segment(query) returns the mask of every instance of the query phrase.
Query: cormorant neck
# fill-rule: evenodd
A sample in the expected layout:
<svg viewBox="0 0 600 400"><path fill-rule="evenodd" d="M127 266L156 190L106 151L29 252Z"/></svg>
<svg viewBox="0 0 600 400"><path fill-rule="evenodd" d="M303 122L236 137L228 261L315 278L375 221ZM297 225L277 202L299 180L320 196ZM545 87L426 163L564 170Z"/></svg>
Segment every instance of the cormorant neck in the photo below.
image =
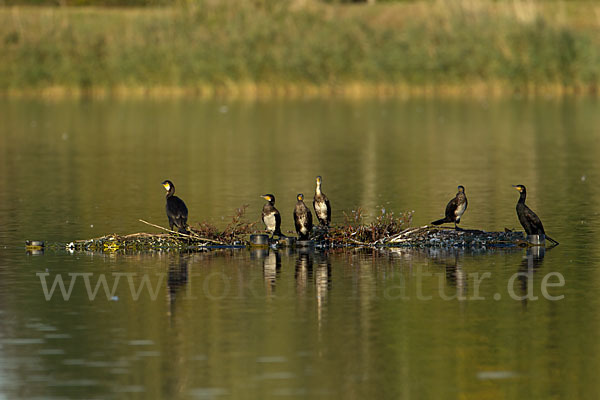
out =
<svg viewBox="0 0 600 400"><path fill-rule="evenodd" d="M318 195L321 195L321 184L319 183L317 183L316 189L315 193Z"/></svg>
<svg viewBox="0 0 600 400"><path fill-rule="evenodd" d="M174 189L172 186L167 193L166 196L168 198L173 196L174 194Z"/></svg>
<svg viewBox="0 0 600 400"><path fill-rule="evenodd" d="M527 192L523 191L520 193L520 197L518 203L520 203L524 204L525 202L526 197L526 193Z"/></svg>

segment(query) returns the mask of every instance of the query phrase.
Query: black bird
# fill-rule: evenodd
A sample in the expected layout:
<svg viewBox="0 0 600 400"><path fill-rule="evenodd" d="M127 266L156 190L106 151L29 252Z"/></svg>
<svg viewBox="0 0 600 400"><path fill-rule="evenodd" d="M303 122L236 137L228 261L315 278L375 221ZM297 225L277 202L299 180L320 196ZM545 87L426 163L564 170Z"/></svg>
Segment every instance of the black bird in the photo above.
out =
<svg viewBox="0 0 600 400"><path fill-rule="evenodd" d="M536 235L545 234L544 228L542 223L539 217L525 204L526 196L526 189L524 185L513 185L514 188L520 192L520 197L516 206L516 209L519 220L525 231L528 235Z"/></svg>
<svg viewBox="0 0 600 400"><path fill-rule="evenodd" d="M525 204L526 196L526 189L524 185L513 185L514 188L520 192L520 197L516 206L516 209L519 220L527 235L545 235L545 238L557 245L560 243L546 235L543 225L539 217Z"/></svg>
<svg viewBox="0 0 600 400"><path fill-rule="evenodd" d="M321 186L322 180L321 176L316 176L316 188L313 203L315 214L321 225L329 226L331 221L331 206L329 201L327 197L321 190Z"/></svg>
<svg viewBox="0 0 600 400"><path fill-rule="evenodd" d="M457 225L460 221L461 216L463 215L466 210L468 203L467 198L464 191L464 187L461 185L458 186L458 191L455 197L449 201L446 207L445 213L445 217L441 219L432 222L433 225L440 225L445 223L455 222L455 229L459 229Z"/></svg>
<svg viewBox="0 0 600 400"><path fill-rule="evenodd" d="M267 194L260 196L268 202L263 206L262 215L262 220L266 227L267 231L271 233L272 237L276 234L279 236L283 236L280 229L281 225L281 217L279 211L274 207L275 201L275 196L272 194Z"/></svg>
<svg viewBox="0 0 600 400"><path fill-rule="evenodd" d="M308 208L303 201L304 197L303 194L297 194L297 201L294 212L294 219L296 231L298 234L300 240L308 240L313 227L312 218L312 213Z"/></svg>
<svg viewBox="0 0 600 400"><path fill-rule="evenodd" d="M187 226L188 210L182 199L174 195L175 191L174 184L169 180L165 180L162 184L167 191L166 200L166 211L169 222L170 229L172 230L175 225L180 233L187 233Z"/></svg>

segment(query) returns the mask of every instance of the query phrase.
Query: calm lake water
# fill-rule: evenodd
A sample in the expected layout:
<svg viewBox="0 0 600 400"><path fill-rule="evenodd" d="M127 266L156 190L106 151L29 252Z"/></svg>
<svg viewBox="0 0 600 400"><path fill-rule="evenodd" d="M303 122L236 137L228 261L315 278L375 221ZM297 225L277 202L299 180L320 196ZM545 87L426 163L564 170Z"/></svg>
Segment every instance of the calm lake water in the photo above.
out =
<svg viewBox="0 0 600 400"><path fill-rule="evenodd" d="M598 101L588 99L480 101L471 100L210 102L192 101L102 102L0 100L0 398L89 399L335 398L494 399L597 398L600 393L600 345L597 338L600 331L600 117ZM382 211L414 211L413 226L440 218L457 185L464 184L470 205L460 225L487 230L520 229L514 208L519 195L510 185L527 185L529 206L541 217L548 233L562 244L540 256L521 249L483 250L456 249L295 251L223 250L189 254L167 253L109 254L48 250L42 255L27 254L23 243L29 238L58 244L113 233L156 232L137 221L141 218L165 226L163 179L171 179L190 210L190 222L208 221L224 228L235 208L247 203L248 220L259 220L263 193L275 193L285 232L294 228L291 217L297 192L312 200L315 175L323 175L323 189L334 205L333 224L343 223L343 212L362 207L370 219Z"/></svg>

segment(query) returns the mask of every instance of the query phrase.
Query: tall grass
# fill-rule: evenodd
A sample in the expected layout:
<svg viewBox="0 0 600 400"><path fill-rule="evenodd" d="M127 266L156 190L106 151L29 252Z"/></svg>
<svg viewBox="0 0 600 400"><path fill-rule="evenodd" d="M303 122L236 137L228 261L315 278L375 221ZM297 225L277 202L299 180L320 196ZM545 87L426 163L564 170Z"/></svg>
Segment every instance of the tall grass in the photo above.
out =
<svg viewBox="0 0 600 400"><path fill-rule="evenodd" d="M566 8L560 2L547 5L531 2L445 1L357 6L332 5L310 2L222 0L218 1L189 1L173 7L128 9L84 8L0 8L0 91L7 93L35 93L54 90L78 93L146 93L146 89L167 93L208 94L263 90L276 93L315 92L351 92L358 88L390 93L430 90L467 92L474 88L494 89L503 92L568 91L595 92L600 78L600 22L600 6L585 2L588 13L581 13L576 3L570 2Z"/></svg>

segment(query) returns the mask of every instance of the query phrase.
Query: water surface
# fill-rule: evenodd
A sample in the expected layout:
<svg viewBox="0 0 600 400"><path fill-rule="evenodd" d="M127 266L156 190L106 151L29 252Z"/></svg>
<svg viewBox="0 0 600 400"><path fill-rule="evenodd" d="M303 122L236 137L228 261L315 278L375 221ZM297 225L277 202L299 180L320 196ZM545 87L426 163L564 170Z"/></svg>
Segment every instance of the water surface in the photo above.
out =
<svg viewBox="0 0 600 400"><path fill-rule="evenodd" d="M596 100L568 99L560 101L507 100L491 102L474 100L225 102L176 101L100 102L2 100L0 106L0 367L0 398L478 398L596 398L600 391L595 373L600 365L599 327L599 192L600 116ZM285 232L294 230L291 217L297 192L311 199L316 175L323 175L323 188L334 204L333 224L344 223L344 213L361 206L369 219L382 212L414 211L414 226L440 218L458 183L465 186L470 205L460 224L493 231L519 227L514 208L519 194L510 185L527 185L529 205L540 215L548 233L562 244L540 256L518 249L478 250L458 249L294 251L226 250L198 253L92 254L50 250L41 255L26 254L23 241L34 238L57 244L112 233L150 231L138 218L165 225L163 179L171 179L190 210L190 223L206 220L223 228L236 208L247 203L247 219L258 221L264 193L275 193ZM66 301L58 285L49 293L57 277L73 288Z"/></svg>

